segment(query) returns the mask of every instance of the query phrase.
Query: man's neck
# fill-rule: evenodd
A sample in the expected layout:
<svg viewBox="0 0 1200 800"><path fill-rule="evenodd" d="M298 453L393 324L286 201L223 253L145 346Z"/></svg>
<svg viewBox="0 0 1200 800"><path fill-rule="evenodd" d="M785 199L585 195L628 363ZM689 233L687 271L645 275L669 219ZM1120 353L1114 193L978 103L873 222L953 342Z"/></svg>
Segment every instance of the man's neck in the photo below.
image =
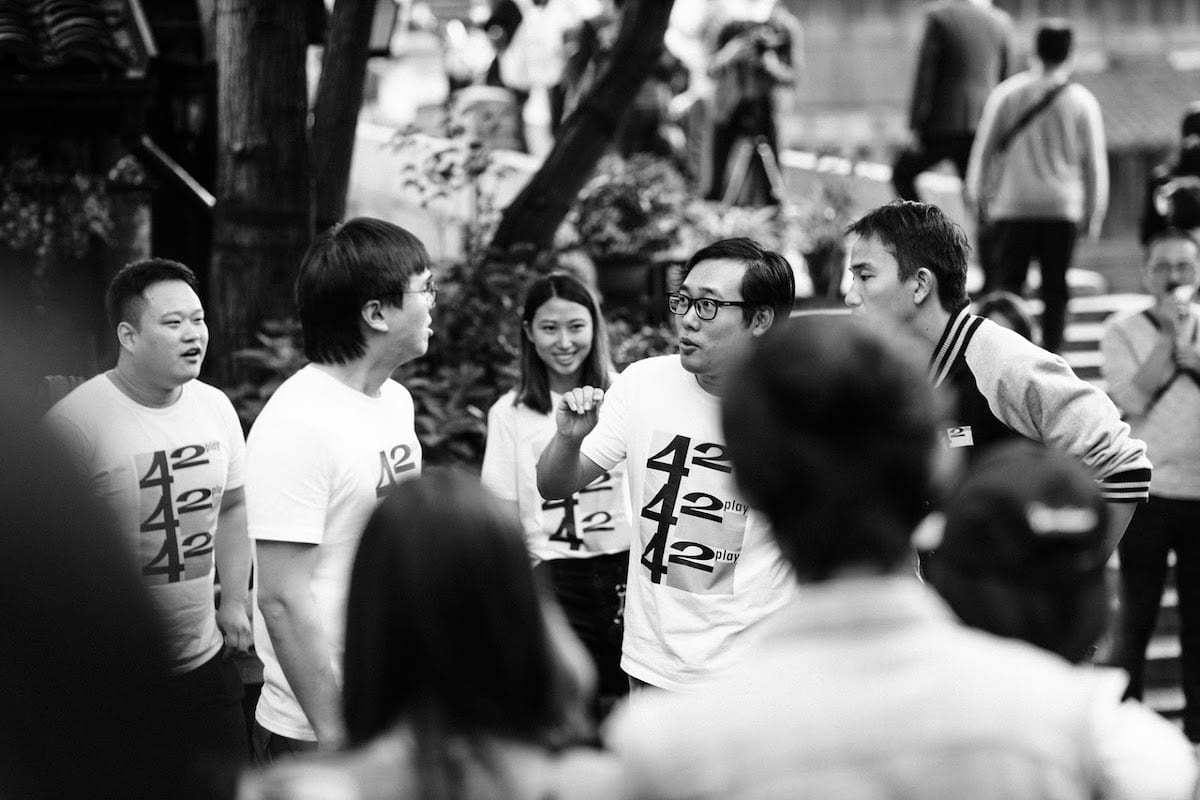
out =
<svg viewBox="0 0 1200 800"><path fill-rule="evenodd" d="M723 392L724 382L719 378L715 376L704 374L694 374L694 377L701 389L712 396L720 398Z"/></svg>
<svg viewBox="0 0 1200 800"><path fill-rule="evenodd" d="M369 397L378 397L382 386L391 375L396 366L380 364L368 358L363 358L341 364L313 364L315 368L329 375L344 385Z"/></svg>
<svg viewBox="0 0 1200 800"><path fill-rule="evenodd" d="M939 302L928 302L922 306L909 327L921 348L920 354L924 361L929 361L933 356L934 351L953 315L943 309Z"/></svg>
<svg viewBox="0 0 1200 800"><path fill-rule="evenodd" d="M182 386L177 386L166 388L154 384L143 379L124 360L118 360L117 366L105 373L116 388L136 403L147 407L162 408L174 404L182 394Z"/></svg>
<svg viewBox="0 0 1200 800"><path fill-rule="evenodd" d="M1062 82L1067 80L1071 74L1071 65L1069 60L1053 66L1049 66L1039 61L1035 62L1037 69L1042 76L1049 78L1057 82Z"/></svg>

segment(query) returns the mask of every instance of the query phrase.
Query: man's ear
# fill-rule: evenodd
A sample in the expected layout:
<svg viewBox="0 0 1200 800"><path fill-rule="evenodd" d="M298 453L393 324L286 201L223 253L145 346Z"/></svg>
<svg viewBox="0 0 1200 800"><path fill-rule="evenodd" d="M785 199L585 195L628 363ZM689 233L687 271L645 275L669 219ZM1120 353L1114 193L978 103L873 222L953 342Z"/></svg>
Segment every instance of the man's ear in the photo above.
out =
<svg viewBox="0 0 1200 800"><path fill-rule="evenodd" d="M118 341L121 348L127 350L132 350L133 346L133 340L137 333L136 328L130 323L126 321L122 321L117 324L116 333Z"/></svg>
<svg viewBox="0 0 1200 800"><path fill-rule="evenodd" d="M389 329L387 321L383 313L383 303L378 300L369 300L363 305L360 313L363 320L367 327L373 329L382 333L386 333Z"/></svg>
<svg viewBox="0 0 1200 800"><path fill-rule="evenodd" d="M772 325L775 319L775 309L769 306L760 306L755 311L749 326L753 336L762 336Z"/></svg>
<svg viewBox="0 0 1200 800"><path fill-rule="evenodd" d="M914 276L915 280L913 294L914 304L919 305L934 294L936 290L936 278L928 268L921 267L917 270Z"/></svg>

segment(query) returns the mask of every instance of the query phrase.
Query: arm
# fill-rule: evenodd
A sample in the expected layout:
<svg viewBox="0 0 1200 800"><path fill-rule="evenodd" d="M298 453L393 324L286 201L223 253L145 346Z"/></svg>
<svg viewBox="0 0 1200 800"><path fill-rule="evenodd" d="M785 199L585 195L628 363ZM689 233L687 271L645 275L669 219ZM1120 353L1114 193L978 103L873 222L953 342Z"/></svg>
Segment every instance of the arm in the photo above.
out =
<svg viewBox="0 0 1200 800"><path fill-rule="evenodd" d="M1124 527L1132 513L1132 505L1148 499L1151 464L1145 453L1145 443L1134 437L1113 402L1098 388L1078 378L1061 358L1034 346L1015 333L993 326L981 327L968 347L968 361L993 414L1007 426L1024 436L1070 454L1090 470L1100 483L1103 498L1111 504L1131 504L1129 510L1114 512L1112 529ZM991 346L978 344L985 337Z"/></svg>
<svg viewBox="0 0 1200 800"><path fill-rule="evenodd" d="M596 426L605 390L589 386L574 389L564 395L555 411L557 432L542 453L537 466L537 484L539 492L545 499L559 499L570 495L598 478L604 471L601 467L579 452L584 437Z"/></svg>
<svg viewBox="0 0 1200 800"><path fill-rule="evenodd" d="M1171 321L1160 331L1149 354L1143 359L1139 358L1124 326L1138 322L1134 319L1116 322L1107 327L1101 341L1102 364L1101 371L1108 384L1108 392L1118 407L1129 415L1140 416L1148 410L1159 391L1175 375L1174 350L1174 325Z"/></svg>
<svg viewBox="0 0 1200 800"><path fill-rule="evenodd" d="M1087 234L1093 239L1098 239L1107 210L1109 189L1109 180L1106 144L1101 113L1097 102L1089 96L1085 121L1087 135L1083 140L1088 149L1085 155L1084 173L1085 189L1085 213L1084 222Z"/></svg>
<svg viewBox="0 0 1200 800"><path fill-rule="evenodd" d="M910 129L918 134L925 129L932 111L934 100L934 88L938 63L940 59L940 43L936 24L932 17L927 16L921 41L910 108Z"/></svg>
<svg viewBox="0 0 1200 800"><path fill-rule="evenodd" d="M994 191L995 186L985 186L984 171L990 166L994 168L995 151L994 140L1000 102L998 94L993 90L985 104L969 158L967 174L964 180L964 199L969 210L978 217L983 209L991 198L984 196L985 192Z"/></svg>
<svg viewBox="0 0 1200 800"><path fill-rule="evenodd" d="M248 653L253 642L253 637L248 609L249 582L251 563L250 545L247 529L243 486L225 490L218 518L214 554L221 587L221 600L217 615L217 622L225 640L224 654L228 656L234 652Z"/></svg>
<svg viewBox="0 0 1200 800"><path fill-rule="evenodd" d="M345 737L340 705L340 692L335 679L332 658L309 586L318 558L317 545L282 541L258 540L257 545L259 575L258 606L284 676L313 727L322 748L336 749L343 744Z"/></svg>

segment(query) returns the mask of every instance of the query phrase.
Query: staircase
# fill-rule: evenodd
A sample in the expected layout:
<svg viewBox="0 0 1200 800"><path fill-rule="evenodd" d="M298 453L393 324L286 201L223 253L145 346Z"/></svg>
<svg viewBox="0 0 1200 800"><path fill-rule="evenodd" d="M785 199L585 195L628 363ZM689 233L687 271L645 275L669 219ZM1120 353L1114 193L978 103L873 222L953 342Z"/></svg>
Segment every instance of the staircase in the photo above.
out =
<svg viewBox="0 0 1200 800"><path fill-rule="evenodd" d="M1142 294L1095 294L1072 297L1069 303L1063 357L1079 376L1103 389L1107 387L1101 375L1100 342L1106 320L1113 314L1137 311L1148 307L1151 302L1149 296ZM1175 588L1172 555L1172 569L1169 573L1155 633L1146 652L1144 703L1170 719L1180 717L1185 706L1181 685L1178 602ZM1110 564L1112 586L1119 586L1117 571L1118 561L1115 554ZM1032 314L1041 314L1041 302L1030 299L1029 305Z"/></svg>

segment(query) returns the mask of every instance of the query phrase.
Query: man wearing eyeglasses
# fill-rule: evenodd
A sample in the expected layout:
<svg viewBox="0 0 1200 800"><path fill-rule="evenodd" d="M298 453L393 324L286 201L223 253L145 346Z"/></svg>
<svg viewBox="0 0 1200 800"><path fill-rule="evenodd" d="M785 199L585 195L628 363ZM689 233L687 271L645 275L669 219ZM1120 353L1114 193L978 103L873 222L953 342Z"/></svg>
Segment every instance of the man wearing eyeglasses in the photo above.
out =
<svg viewBox="0 0 1200 800"><path fill-rule="evenodd" d="M721 397L737 389L727 384L729 374L755 340L791 311L795 290L794 274L786 259L746 238L722 240L700 250L683 266L679 291L668 296L669 309L677 316L679 354L647 359L629 366L607 394L597 387L583 387L566 394L556 410L557 431L538 464L538 488L547 500L568 496L624 460L633 502L640 516L631 552L621 664L635 688L646 685L679 692L700 691L703 685L730 670L740 659L763 621L790 599L795 585L764 520L748 507L736 488L719 415Z"/></svg>
<svg viewBox="0 0 1200 800"><path fill-rule="evenodd" d="M258 579L255 643L265 671L252 739L255 758L260 764L302 750L339 748L344 738L340 694L345 604L354 554L366 519L393 486L420 473L422 453L414 428L414 404L408 391L390 377L395 369L427 352L436 293L425 247L408 231L379 219L355 218L318 235L303 260L295 288L308 365L282 384L263 408L248 438L246 490L249 531L257 549Z"/></svg>

